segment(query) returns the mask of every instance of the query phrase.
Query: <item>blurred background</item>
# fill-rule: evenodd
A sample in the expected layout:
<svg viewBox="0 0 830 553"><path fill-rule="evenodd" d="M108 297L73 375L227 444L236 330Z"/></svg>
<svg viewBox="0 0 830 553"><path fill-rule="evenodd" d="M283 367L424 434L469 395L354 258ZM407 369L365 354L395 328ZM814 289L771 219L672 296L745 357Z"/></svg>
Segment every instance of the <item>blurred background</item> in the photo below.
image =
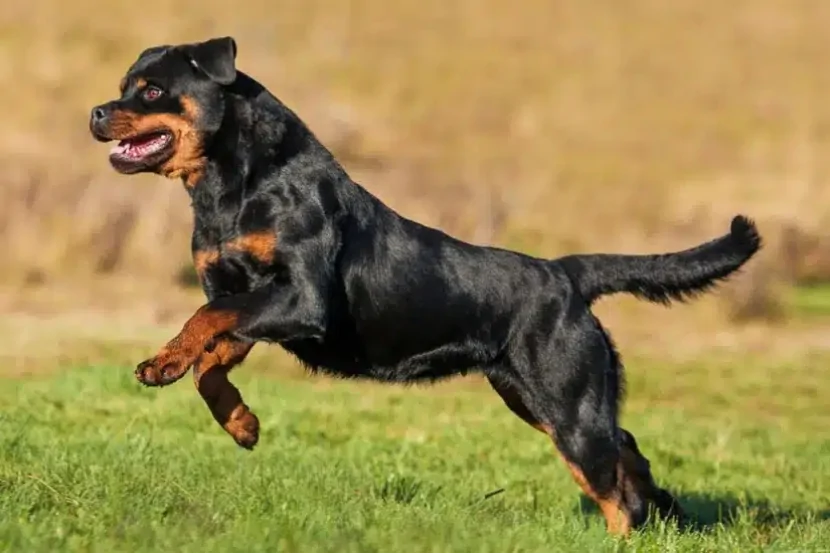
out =
<svg viewBox="0 0 830 553"><path fill-rule="evenodd" d="M649 253L688 247L726 232L732 215L743 212L757 219L768 247L732 284L696 303L668 310L625 298L606 299L597 309L626 353L680 361L713 355L797 358L830 349L830 72L828 67L830 4L823 0L733 0L729 2L665 0L455 0L256 0L230 3L213 0L119 2L32 0L0 5L0 178L4 195L0 207L0 358L8 370L26 373L48 366L106 359L133 365L162 345L203 300L192 275L189 247L191 212L183 185L154 176L120 177L108 166L107 147L93 141L86 127L90 107L115 96L119 79L141 50L151 45L234 35L239 47L238 64L299 113L358 181L399 212L475 243L494 244L548 257L577 252Z"/></svg>

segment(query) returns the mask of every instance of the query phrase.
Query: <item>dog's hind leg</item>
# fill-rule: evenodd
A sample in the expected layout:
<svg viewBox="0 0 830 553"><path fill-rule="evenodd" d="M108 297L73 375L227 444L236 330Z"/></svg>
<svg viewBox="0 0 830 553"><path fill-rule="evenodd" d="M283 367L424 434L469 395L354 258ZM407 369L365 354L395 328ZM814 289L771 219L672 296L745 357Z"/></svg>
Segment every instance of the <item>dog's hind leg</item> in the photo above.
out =
<svg viewBox="0 0 830 553"><path fill-rule="evenodd" d="M609 533L624 535L646 522L649 504L653 504L663 516L679 514L679 508L670 494L654 485L648 462L641 454L632 435L617 426L617 397L619 393L619 369L616 355L598 323L590 318L569 328L575 335L557 339L541 338L535 333L524 337L527 343L513 349L508 368L488 373L489 381L511 410L531 426L550 435L582 491L597 503L605 518Z"/></svg>
<svg viewBox="0 0 830 553"><path fill-rule="evenodd" d="M607 413L603 413L600 404L593 404L594 398L584 396L581 400L582 404L569 409L557 407L559 391L547 386L528 385L531 380L524 378L519 382L509 382L504 379L489 377L490 383L511 410L531 426L549 435L557 446L572 474L584 493L596 502L605 518L608 531L615 534L628 534L633 522L624 507L618 484L619 449L615 436L614 417Z"/></svg>
<svg viewBox="0 0 830 553"><path fill-rule="evenodd" d="M217 422L231 435L238 445L247 449L253 448L257 444L259 433L259 421L244 402L239 391L228 379L228 374L231 369L243 361L253 346L253 342L239 340L230 336L224 335L216 339L213 350L204 352L194 366L193 374L196 387Z"/></svg>
<svg viewBox="0 0 830 553"><path fill-rule="evenodd" d="M584 493L598 504L606 521L609 532L617 534L627 534L632 525L631 517L625 512L617 484L617 467L619 459L619 452L614 435L614 418L602 413L598 404L582 407L586 421L568 420L557 407L556 393L547 386L530 386L529 382L537 379L500 377L495 373L487 376L490 383L511 411L532 427L549 435L557 446L572 474ZM566 409L578 416L580 408ZM527 367L519 370L527 376Z"/></svg>
<svg viewBox="0 0 830 553"><path fill-rule="evenodd" d="M522 388L521 383L511 381L495 373L487 375L488 381L504 402L509 409L526 423L537 430L553 437L553 429L551 424L543 421L533 413L527 405L527 398L521 397L528 394Z"/></svg>
<svg viewBox="0 0 830 553"><path fill-rule="evenodd" d="M640 451L633 435L627 430L620 428L620 452L621 490L629 511L638 511L637 502L644 498L653 505L660 517L665 519L674 518L682 520L684 514L679 504L669 492L656 485L651 472L649 461Z"/></svg>

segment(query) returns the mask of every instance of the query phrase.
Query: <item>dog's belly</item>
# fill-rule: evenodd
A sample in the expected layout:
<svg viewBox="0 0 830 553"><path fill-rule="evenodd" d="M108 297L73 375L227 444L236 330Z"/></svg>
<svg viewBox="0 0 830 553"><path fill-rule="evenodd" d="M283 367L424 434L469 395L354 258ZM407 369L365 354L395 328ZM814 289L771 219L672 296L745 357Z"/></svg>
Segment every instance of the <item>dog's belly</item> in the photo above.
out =
<svg viewBox="0 0 830 553"><path fill-rule="evenodd" d="M348 378L366 378L388 382L405 382L432 381L458 375L463 375L479 366L487 364L487 360L476 354L477 348L460 348L454 345L440 348L399 359L388 359L381 362L377 359L371 359L361 350L348 344L338 343L333 341L298 340L280 343L286 350L293 354L310 370Z"/></svg>

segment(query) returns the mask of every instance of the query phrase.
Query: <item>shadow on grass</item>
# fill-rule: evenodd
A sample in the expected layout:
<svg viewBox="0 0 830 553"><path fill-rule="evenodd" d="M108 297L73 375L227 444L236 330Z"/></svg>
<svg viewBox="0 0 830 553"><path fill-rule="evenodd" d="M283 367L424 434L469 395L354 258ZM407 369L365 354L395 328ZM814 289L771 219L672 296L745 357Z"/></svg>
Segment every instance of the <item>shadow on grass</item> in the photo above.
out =
<svg viewBox="0 0 830 553"><path fill-rule="evenodd" d="M767 501L750 498L742 498L726 493L703 494L692 492L675 494L686 515L680 526L681 530L687 532L707 532L719 525L729 527L742 521L757 526L771 527L785 525L794 520L805 520L810 519L818 521L830 520L830 509L783 508L775 506ZM599 513L599 509L594 502L584 495L580 502L580 511L584 514Z"/></svg>

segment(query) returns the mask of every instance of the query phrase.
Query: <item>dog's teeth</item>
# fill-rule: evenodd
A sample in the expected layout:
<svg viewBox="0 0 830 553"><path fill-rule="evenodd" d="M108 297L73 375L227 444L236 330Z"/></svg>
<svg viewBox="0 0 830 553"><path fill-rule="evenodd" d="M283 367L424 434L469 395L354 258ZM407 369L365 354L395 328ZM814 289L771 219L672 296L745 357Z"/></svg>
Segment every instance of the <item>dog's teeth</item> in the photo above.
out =
<svg viewBox="0 0 830 553"><path fill-rule="evenodd" d="M134 158L141 158L162 150L166 144L166 140L162 135L143 142L140 141L136 143L128 140L123 140L111 149L110 154L119 156Z"/></svg>

